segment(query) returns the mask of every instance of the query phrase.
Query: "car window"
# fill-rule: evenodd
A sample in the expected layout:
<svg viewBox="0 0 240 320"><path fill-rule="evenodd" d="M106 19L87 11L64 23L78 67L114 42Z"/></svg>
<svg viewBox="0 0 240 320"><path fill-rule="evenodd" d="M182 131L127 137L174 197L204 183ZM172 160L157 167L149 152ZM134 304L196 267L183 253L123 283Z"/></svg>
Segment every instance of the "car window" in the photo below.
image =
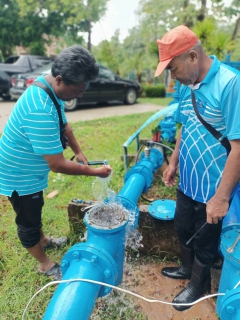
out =
<svg viewBox="0 0 240 320"><path fill-rule="evenodd" d="M114 81L115 80L115 76L113 72L107 69L103 68L99 68L99 73L98 78L103 79Z"/></svg>
<svg viewBox="0 0 240 320"><path fill-rule="evenodd" d="M4 63L11 64L15 63L19 58L19 56L11 56L7 58L4 62Z"/></svg>

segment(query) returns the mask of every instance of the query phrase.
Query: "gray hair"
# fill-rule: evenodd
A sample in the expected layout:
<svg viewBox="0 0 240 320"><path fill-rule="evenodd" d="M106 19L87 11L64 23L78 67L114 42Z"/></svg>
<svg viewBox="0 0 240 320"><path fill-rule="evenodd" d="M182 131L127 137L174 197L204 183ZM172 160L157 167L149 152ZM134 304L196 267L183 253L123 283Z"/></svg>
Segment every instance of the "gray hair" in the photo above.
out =
<svg viewBox="0 0 240 320"><path fill-rule="evenodd" d="M191 48L185 52L183 54L179 55L179 57L185 59L187 56L189 51L193 50L200 54L201 53L203 52L203 48L200 40L198 40L198 42Z"/></svg>
<svg viewBox="0 0 240 320"><path fill-rule="evenodd" d="M99 69L93 56L89 52L89 51L82 47L78 45L74 45L67 48L60 53L55 59L51 70L53 77L58 77L56 76L61 75L63 82L67 85L73 84L81 82L88 82L95 79L99 73Z"/></svg>

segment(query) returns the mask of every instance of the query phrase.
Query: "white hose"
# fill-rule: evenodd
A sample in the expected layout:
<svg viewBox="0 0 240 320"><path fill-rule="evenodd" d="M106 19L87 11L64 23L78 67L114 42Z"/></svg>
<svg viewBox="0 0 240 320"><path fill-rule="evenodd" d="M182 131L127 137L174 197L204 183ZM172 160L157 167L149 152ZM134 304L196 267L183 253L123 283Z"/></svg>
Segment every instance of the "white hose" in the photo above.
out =
<svg viewBox="0 0 240 320"><path fill-rule="evenodd" d="M218 296L223 296L226 294L224 293L218 293L205 296L191 303L182 304L173 303L160 300L150 299L148 299L142 296L135 293L122 288L118 287L112 285L97 281L88 279L79 278L79 279L62 280L58 281L53 281L47 284L35 293L32 297L27 304L25 308L22 316L22 320L24 320L26 312L29 306L32 301L38 294L49 286L52 285L61 283L78 282L80 281L85 282L92 283L112 288L117 290L131 295L151 303L160 303L168 305L192 306L206 299ZM234 287L235 289L240 283L240 282Z"/></svg>

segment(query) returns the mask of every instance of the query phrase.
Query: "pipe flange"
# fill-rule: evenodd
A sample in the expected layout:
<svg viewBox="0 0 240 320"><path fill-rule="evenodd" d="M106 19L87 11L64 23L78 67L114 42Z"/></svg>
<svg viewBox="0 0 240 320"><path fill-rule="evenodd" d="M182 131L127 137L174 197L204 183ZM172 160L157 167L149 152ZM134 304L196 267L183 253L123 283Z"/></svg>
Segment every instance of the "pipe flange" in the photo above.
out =
<svg viewBox="0 0 240 320"><path fill-rule="evenodd" d="M153 201L150 205L149 203L148 210L149 214L156 219L165 220L173 220L174 218L175 211L176 207L176 201L168 199L159 199L155 201Z"/></svg>
<svg viewBox="0 0 240 320"><path fill-rule="evenodd" d="M145 166L141 165L142 164L137 164L129 170L126 174L124 178L124 182L126 183L128 179L129 179L131 175L136 174L134 173L140 174L144 177L145 181L145 185L143 191L143 193L147 192L147 191L150 187L153 180L153 174L151 170Z"/></svg>
<svg viewBox="0 0 240 320"><path fill-rule="evenodd" d="M225 297L224 295L221 299L221 305L217 305L217 312L220 319L225 320L238 320L240 315L240 303L239 305L240 297L240 287L236 288L226 292Z"/></svg>
<svg viewBox="0 0 240 320"><path fill-rule="evenodd" d="M78 260L80 264L82 259L87 260L90 264L94 263L98 266L96 267L101 269L103 277L101 282L103 282L111 285L115 285L118 277L118 270L116 262L113 258L105 249L94 246L90 246L84 243L80 243L75 245L65 254L64 258L61 263L61 268L63 276L71 265L72 263L76 263L76 260ZM112 289L106 286L102 286L99 292L98 297L102 297L108 294Z"/></svg>
<svg viewBox="0 0 240 320"><path fill-rule="evenodd" d="M128 220L128 215L125 207L116 203L111 203L113 204L99 205L95 206L86 212L86 213L84 217L84 222L88 228L98 231L102 233L108 233L115 232L121 229L127 224Z"/></svg>

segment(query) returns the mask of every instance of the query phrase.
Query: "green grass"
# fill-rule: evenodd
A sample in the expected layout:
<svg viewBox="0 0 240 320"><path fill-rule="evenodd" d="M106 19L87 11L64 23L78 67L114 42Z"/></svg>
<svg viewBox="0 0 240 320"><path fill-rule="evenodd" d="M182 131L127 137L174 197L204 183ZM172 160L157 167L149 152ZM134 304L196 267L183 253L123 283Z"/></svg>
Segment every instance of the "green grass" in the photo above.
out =
<svg viewBox="0 0 240 320"><path fill-rule="evenodd" d="M166 106L174 99L170 97L164 98L146 98L148 97L144 98L140 97L137 101L140 103L150 103L162 106Z"/></svg>
<svg viewBox="0 0 240 320"><path fill-rule="evenodd" d="M0 243L0 320L17 320L21 319L22 313L27 303L34 293L44 285L50 281L46 278L37 274L37 263L27 252L21 245L17 237L16 226L14 221L15 215L6 197L0 196L0 214L1 220ZM135 114L126 116L106 118L99 120L79 122L72 125L75 134L88 160L102 160L106 159L113 168L112 178L110 187L117 193L122 187L124 183L124 167L121 158L123 151L122 145L153 113L150 112L142 114ZM68 247L54 251L49 251L49 255L53 261L60 262L64 254L73 244L76 240L76 236L71 235L68 220L67 208L70 200L74 197L87 200L94 200L92 193L92 184L95 179L94 177L74 176L70 176L50 173L49 178L49 187L44 191L45 203L43 210L43 228L46 234L56 236L66 235L70 236L71 242ZM31 320L42 319L45 311L55 287L50 287L38 295L30 305L26 319ZM142 133L142 136L151 138L151 128L147 127ZM51 199L47 199L46 195L54 190L58 190L58 195ZM70 159L73 154L69 148L64 153L66 158ZM136 154L135 145L133 142L128 151ZM131 315L131 319L140 319L139 312L134 315L134 311ZM130 311L126 309L125 313L130 315ZM158 185L158 180L153 184ZM169 198L171 193L168 188ZM105 319L103 316L97 319Z"/></svg>

